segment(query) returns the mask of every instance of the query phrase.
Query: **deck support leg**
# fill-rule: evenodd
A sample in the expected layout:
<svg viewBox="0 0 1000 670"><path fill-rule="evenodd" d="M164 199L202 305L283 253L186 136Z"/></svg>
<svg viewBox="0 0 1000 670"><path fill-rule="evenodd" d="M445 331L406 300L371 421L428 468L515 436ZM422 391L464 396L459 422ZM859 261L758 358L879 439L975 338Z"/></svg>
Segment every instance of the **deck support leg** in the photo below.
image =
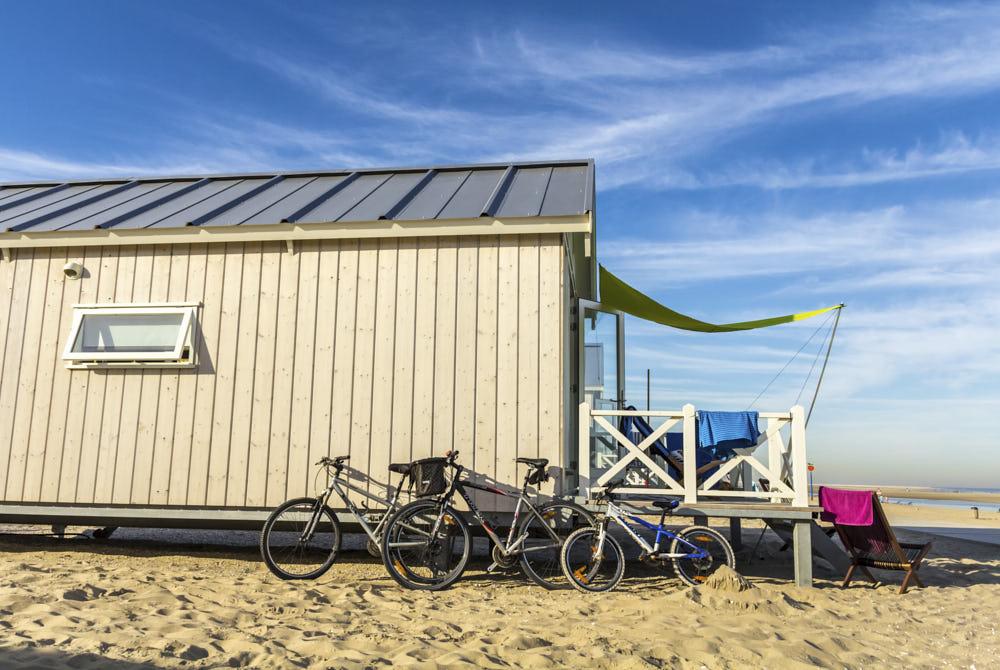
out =
<svg viewBox="0 0 1000 670"><path fill-rule="evenodd" d="M811 520L794 520L793 525L793 545L795 580L796 586L803 587L812 587L812 561Z"/></svg>
<svg viewBox="0 0 1000 670"><path fill-rule="evenodd" d="M707 516L702 515L698 515L693 517L693 521L694 525L705 526L709 526L709 521Z"/></svg>
<svg viewBox="0 0 1000 670"><path fill-rule="evenodd" d="M743 549L741 519L737 517L733 517L729 519L730 537L730 543L735 553Z"/></svg>

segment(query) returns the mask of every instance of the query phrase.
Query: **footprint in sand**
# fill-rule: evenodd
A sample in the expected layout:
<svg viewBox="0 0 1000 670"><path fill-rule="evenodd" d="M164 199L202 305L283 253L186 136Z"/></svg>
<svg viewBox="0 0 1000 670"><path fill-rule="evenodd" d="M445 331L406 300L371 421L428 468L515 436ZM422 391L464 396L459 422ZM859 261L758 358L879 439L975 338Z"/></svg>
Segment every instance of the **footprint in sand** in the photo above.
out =
<svg viewBox="0 0 1000 670"><path fill-rule="evenodd" d="M81 588L68 590L63 593L63 599L77 601L87 601L96 599L102 597L108 590L88 584Z"/></svg>
<svg viewBox="0 0 1000 670"><path fill-rule="evenodd" d="M543 638L526 634L516 633L507 637L501 642L501 646L522 651L552 646L551 642Z"/></svg>

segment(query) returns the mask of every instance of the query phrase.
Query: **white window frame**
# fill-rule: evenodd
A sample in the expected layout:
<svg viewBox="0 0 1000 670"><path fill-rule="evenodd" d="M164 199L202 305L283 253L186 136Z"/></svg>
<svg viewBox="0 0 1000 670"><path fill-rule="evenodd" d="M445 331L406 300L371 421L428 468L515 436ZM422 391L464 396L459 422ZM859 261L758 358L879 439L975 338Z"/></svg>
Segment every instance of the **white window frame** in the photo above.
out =
<svg viewBox="0 0 1000 670"><path fill-rule="evenodd" d="M73 319L63 355L67 367L75 369L141 367L196 367L194 334L197 311L201 303L131 303L73 304ZM74 350L85 317L89 315L113 316L118 315L152 315L157 314L179 314L183 316L174 348L170 351L152 352L79 352ZM185 359L185 349L189 353Z"/></svg>

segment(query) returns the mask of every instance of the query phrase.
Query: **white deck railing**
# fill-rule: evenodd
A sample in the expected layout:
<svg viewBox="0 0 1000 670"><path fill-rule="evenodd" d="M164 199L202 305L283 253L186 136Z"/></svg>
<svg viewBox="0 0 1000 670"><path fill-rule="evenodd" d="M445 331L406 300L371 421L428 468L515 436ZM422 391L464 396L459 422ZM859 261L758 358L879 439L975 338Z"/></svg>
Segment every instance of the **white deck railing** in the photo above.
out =
<svg viewBox="0 0 1000 670"><path fill-rule="evenodd" d="M702 502L707 498L727 498L756 499L805 507L809 504L807 460L805 438L805 415L802 406L793 406L789 412L760 412L759 416L765 426L755 446L736 450L736 455L723 463L716 472L699 481L697 475L696 438L696 409L688 403L680 411L596 410L584 401L579 408L579 471L580 495L588 496L629 472L637 465L647 480L644 486L627 478L627 485L615 490L622 493L682 496L686 504ZM679 424L683 432L683 475L681 483L671 477L666 468L649 455L649 447ZM649 436L637 444L617 429L618 419L625 415L664 420ZM752 472L769 481L769 490L749 490ZM741 489L720 490L713 488L727 477Z"/></svg>

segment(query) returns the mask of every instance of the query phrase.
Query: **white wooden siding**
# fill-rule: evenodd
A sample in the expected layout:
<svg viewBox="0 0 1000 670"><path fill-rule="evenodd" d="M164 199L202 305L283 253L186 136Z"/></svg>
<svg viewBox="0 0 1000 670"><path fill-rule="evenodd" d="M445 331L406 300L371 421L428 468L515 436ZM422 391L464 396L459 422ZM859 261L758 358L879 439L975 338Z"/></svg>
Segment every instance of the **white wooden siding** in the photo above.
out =
<svg viewBox="0 0 1000 670"><path fill-rule="evenodd" d="M351 454L351 466L384 481L388 464L460 449L462 463L483 475L514 484L525 471L512 463L515 456L543 456L560 466L564 448L562 327L564 258L559 235L362 240L317 240L298 243L294 254L281 242L35 249L14 249L12 262L0 261L0 501L13 502L261 507L313 491L314 462L322 455ZM200 301L198 367L193 370L66 370L61 357L74 302ZM65 280L60 269L67 260L80 260L88 272L78 281Z"/></svg>

